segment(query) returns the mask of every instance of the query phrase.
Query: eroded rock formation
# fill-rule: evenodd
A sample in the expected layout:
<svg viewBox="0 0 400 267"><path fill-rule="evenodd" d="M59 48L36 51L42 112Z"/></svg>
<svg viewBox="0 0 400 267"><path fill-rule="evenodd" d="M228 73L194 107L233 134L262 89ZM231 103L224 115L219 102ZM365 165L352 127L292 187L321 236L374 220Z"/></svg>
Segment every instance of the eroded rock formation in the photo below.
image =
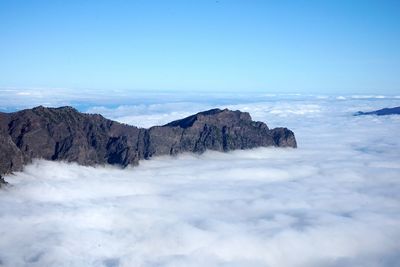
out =
<svg viewBox="0 0 400 267"><path fill-rule="evenodd" d="M0 113L0 175L21 170L24 164L31 162L35 158L41 158L49 160L62 160L87 165L101 164L136 165L140 159L147 159L159 155L173 155L183 152L190 152L201 153L208 149L220 151L227 151L237 149L248 149L263 146L296 147L296 141L293 132L285 128L269 129L265 123L253 121L249 114L245 112L215 109L198 113L183 119L171 122L163 126L156 126L146 129L123 124L107 119L100 115L81 113L71 107L49 108L41 106L12 113Z"/></svg>

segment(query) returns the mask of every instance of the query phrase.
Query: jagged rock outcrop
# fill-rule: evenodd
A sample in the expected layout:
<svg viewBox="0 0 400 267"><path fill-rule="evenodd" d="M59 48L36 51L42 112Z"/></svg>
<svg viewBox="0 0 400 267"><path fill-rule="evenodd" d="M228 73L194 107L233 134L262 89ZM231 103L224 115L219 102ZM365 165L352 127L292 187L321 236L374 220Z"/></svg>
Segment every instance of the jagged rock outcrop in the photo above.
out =
<svg viewBox="0 0 400 267"><path fill-rule="evenodd" d="M159 155L172 155L183 152L194 152L201 153L208 149L220 151L227 151L237 149L247 149L262 146L296 147L296 141L293 132L285 128L277 128L270 130L265 123L252 121L250 115L245 112L215 109L198 113L189 117L169 123L163 126L156 126L146 129L119 123L105 118L97 114L87 114L81 113L71 107L49 108L41 106L13 113L0 113L0 175L21 170L24 164L31 162L35 158L41 158L49 160L62 160L87 165L101 164L136 165L139 160Z"/></svg>
<svg viewBox="0 0 400 267"><path fill-rule="evenodd" d="M400 114L400 107L394 107L392 108L385 108L373 111L368 112L364 112L360 111L354 114L355 116L366 115L376 115L380 116L389 115L393 115Z"/></svg>

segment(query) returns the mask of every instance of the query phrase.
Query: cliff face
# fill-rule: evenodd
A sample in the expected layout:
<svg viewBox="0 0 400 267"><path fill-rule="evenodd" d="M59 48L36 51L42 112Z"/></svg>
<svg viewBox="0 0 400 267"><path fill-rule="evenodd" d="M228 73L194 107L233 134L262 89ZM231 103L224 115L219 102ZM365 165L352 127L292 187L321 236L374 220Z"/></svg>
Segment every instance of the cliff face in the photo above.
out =
<svg viewBox="0 0 400 267"><path fill-rule="evenodd" d="M163 126L157 126L146 129L134 127L109 120L97 114L83 114L71 107L51 108L38 107L13 113L0 113L0 174L21 170L24 164L31 162L35 158L76 162L83 165L101 164L136 165L140 159L146 159L158 155L172 155L183 152L194 152L201 153L208 149L220 151L227 151L237 149L247 149L262 146L296 147L296 142L293 132L285 128L277 128L270 130L265 123L253 121L248 113L237 111L215 109L199 113L186 118L169 123Z"/></svg>

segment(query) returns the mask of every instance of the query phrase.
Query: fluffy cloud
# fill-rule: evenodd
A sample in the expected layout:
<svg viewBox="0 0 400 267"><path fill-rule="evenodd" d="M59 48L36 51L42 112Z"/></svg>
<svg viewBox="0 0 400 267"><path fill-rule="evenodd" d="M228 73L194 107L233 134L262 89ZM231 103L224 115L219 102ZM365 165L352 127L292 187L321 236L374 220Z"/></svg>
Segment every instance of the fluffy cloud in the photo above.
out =
<svg viewBox="0 0 400 267"><path fill-rule="evenodd" d="M208 152L202 155L183 154L173 158L163 157L141 162L140 166L123 170L107 166L89 167L57 162L37 161L26 167L24 171L5 178L13 185L0 193L0 265L9 266L148 266L296 266L396 266L400 260L400 181L399 140L396 135L400 130L400 116L377 117L373 116L352 117L352 112L400 104L398 99L349 99L343 100L314 98L298 100L285 99L268 102L220 104L220 106L249 111L255 119L266 121L271 127L288 126L296 132L299 149L262 148L228 153ZM174 105L163 104L158 106L127 107L114 110L115 117L121 118L131 113L163 123L171 120L161 115L173 112ZM176 116L187 113L188 104L176 105ZM196 109L207 104L197 103ZM102 113L113 111L103 108Z"/></svg>
<svg viewBox="0 0 400 267"><path fill-rule="evenodd" d="M124 105L116 107L93 106L85 111L89 113L98 113L108 118L124 123L147 128L156 125L162 125L171 121L174 120L189 116L200 111L210 109L215 107L209 104L192 102L166 102L168 103L163 103L132 105Z"/></svg>
<svg viewBox="0 0 400 267"><path fill-rule="evenodd" d="M254 119L267 122L271 127L283 126L293 128L299 125L298 120L304 120L303 123L320 123L326 125L325 119L334 119L341 123L343 122L337 117L349 116L358 111L369 111L386 107L398 106L400 103L399 98L392 96L386 96L382 98L369 96L359 96L359 98L346 98L342 96L327 96L323 97L319 96L285 95L253 95L253 97L245 98L232 97L231 99L218 98L217 96L198 97L201 99L188 99L188 101L171 101L167 96L164 100L159 99L155 99L150 103L137 105L123 105L114 107L100 106L95 105L84 110L85 112L94 113L99 113L108 118L124 123L141 127L150 127L154 125L162 125L171 121L205 110L218 107L249 112Z"/></svg>

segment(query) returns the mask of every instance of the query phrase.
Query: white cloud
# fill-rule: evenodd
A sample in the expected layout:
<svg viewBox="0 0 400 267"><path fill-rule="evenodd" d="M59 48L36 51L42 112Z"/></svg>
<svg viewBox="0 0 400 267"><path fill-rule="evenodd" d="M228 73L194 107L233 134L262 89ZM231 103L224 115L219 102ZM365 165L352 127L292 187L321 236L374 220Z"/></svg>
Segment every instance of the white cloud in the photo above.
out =
<svg viewBox="0 0 400 267"><path fill-rule="evenodd" d="M267 101L261 97L259 100L256 96L252 100L242 101L235 99L228 101L221 101L212 97L206 101L202 101L165 102L135 105L123 105L115 107L93 106L84 111L91 113L99 113L110 119L124 123L141 127L150 127L154 125L162 125L174 120L188 116L197 112L213 108L228 108L234 110L239 110L249 112L254 120L265 121L271 127L278 127L282 126L292 128L300 124L298 120L306 118L302 123L308 123L312 124L319 123L326 124L326 119L339 119L338 117L348 116L358 111L366 111L388 107L399 106L400 102L398 98L370 99L365 98L357 99L350 98L345 101L340 97L329 99L321 99L313 97L291 96L275 96Z"/></svg>
<svg viewBox="0 0 400 267"><path fill-rule="evenodd" d="M208 152L202 155L181 155L175 158L163 157L141 162L140 166L123 170L111 167L85 167L72 164L42 161L36 161L22 172L6 178L13 186L0 193L0 262L5 266L239 266L278 266L282 267L335 266L396 266L400 260L400 202L399 157L400 141L396 136L400 129L400 116L379 117L375 116L351 117L353 111L399 104L399 100L378 99L336 100L307 99L300 101L284 100L273 102L244 103L224 105L250 112L255 119L262 120L273 126L288 126L296 132L299 149L282 149L266 148L228 153ZM128 114L170 121L161 114L172 114L174 104L161 104L153 106L122 107L114 111L117 118ZM185 112L191 105L176 105L176 116ZM193 110L205 104L197 103ZM112 110L99 110L112 114Z"/></svg>
<svg viewBox="0 0 400 267"><path fill-rule="evenodd" d="M382 99L387 97L388 96L380 95L352 95L351 97L355 99L374 99L374 98L378 99Z"/></svg>
<svg viewBox="0 0 400 267"><path fill-rule="evenodd" d="M99 113L108 118L124 123L147 128L156 125L162 125L174 120L189 116L200 111L213 108L214 106L208 104L192 102L167 102L165 103L130 105L124 105L113 108L109 108L102 106L95 106L90 108L85 112L94 113Z"/></svg>

